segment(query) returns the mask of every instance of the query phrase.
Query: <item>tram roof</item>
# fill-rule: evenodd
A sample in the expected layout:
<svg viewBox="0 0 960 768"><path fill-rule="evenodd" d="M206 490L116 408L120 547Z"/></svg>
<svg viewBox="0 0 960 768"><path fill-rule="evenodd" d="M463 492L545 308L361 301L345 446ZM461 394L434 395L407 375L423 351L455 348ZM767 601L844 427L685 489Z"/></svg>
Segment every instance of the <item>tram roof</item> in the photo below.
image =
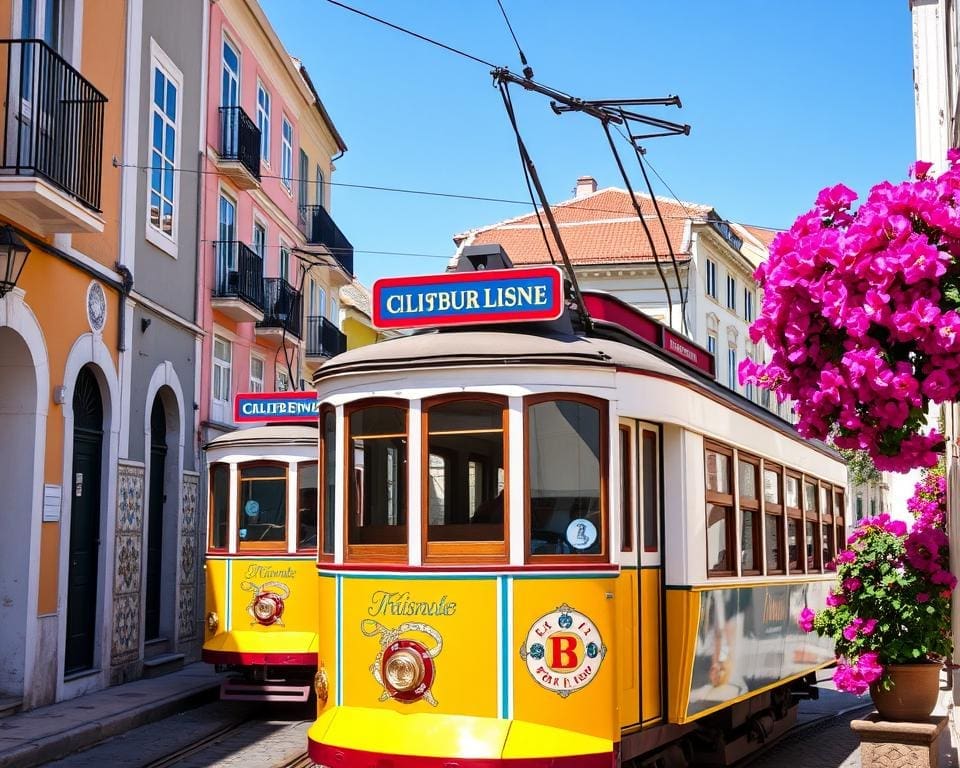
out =
<svg viewBox="0 0 960 768"><path fill-rule="evenodd" d="M239 429L216 437L205 446L206 450L225 447L261 446L266 444L305 445L315 446L318 442L318 430L316 426L300 424L277 424Z"/></svg>
<svg viewBox="0 0 960 768"><path fill-rule="evenodd" d="M646 371L668 377L706 392L788 436L811 444L837 459L840 454L820 441L803 439L789 422L704 374L678 363L657 346L635 337L621 340L600 336L558 332L546 324L518 324L508 329L501 327L485 330L446 329L425 331L357 348L330 359L314 373L314 384L337 374L362 374L388 370L457 367L536 365L578 365L609 369L621 368Z"/></svg>

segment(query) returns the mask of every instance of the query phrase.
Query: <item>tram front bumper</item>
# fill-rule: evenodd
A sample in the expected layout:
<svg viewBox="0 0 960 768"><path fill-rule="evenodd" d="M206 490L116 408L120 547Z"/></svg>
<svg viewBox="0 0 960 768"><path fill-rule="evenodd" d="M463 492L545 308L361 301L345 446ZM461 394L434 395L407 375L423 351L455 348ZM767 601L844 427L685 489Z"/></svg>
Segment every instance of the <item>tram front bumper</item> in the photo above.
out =
<svg viewBox="0 0 960 768"><path fill-rule="evenodd" d="M617 765L616 744L605 739L524 721L428 713L403 714L388 710L356 707L333 707L324 712L308 731L309 756L320 768L446 768L452 764L462 768L612 768Z"/></svg>

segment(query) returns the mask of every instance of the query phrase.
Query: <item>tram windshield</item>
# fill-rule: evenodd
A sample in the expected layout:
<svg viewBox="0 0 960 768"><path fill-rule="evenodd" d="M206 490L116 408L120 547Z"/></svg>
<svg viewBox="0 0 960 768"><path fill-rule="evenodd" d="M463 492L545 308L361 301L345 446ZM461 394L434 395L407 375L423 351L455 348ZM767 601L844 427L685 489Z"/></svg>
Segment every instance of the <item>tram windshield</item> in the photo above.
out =
<svg viewBox="0 0 960 768"><path fill-rule="evenodd" d="M285 465L263 465L241 466L239 474L239 508L238 535L241 548L246 545L265 544L283 547L286 542L286 499L287 477Z"/></svg>

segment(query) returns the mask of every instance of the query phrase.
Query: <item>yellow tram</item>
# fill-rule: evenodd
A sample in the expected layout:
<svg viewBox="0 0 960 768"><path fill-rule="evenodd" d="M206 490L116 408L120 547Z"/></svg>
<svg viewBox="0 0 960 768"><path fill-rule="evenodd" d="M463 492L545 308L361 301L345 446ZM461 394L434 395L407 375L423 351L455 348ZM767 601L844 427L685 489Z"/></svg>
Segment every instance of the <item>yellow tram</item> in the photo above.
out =
<svg viewBox="0 0 960 768"><path fill-rule="evenodd" d="M317 580L315 570L317 547L317 432L315 410L311 425L281 424L243 428L216 438L206 446L209 482L208 547L205 561L206 583L206 627L201 659L235 672L222 683L221 698L231 700L307 701L317 666Z"/></svg>
<svg viewBox="0 0 960 768"><path fill-rule="evenodd" d="M725 764L792 724L798 696L807 695L814 671L834 660L829 644L796 628L802 607L821 603L833 578L827 570L844 532L845 467L833 451L799 438L788 423L714 382L712 356L609 294L583 292L584 314L569 308L560 274L548 270L500 270L378 282L373 298L378 324L444 326L342 354L323 365L313 377L320 399L320 504L318 718L309 731L309 755L320 766L419 768L508 766L518 768Z"/></svg>

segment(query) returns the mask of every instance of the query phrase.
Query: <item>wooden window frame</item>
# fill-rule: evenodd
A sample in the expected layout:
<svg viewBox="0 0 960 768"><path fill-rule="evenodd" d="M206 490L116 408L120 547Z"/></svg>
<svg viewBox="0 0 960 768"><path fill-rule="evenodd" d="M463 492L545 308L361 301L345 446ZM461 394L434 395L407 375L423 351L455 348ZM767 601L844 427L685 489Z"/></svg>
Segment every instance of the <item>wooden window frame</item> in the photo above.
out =
<svg viewBox="0 0 960 768"><path fill-rule="evenodd" d="M297 530L294 537L294 545L296 553L317 554L320 550L320 540L321 536L320 527L321 521L319 511L322 486L320 485L321 475L320 463L319 459L308 459L295 462L297 469L297 486L296 490L297 510ZM300 499L302 467L316 464L317 480L316 492L317 496L315 512L316 516L316 543L312 546L301 547L300 542L300 528L303 519L300 508Z"/></svg>
<svg viewBox="0 0 960 768"><path fill-rule="evenodd" d="M524 495L524 562L528 564L577 564L606 563L610 562L609 499L608 479L609 475L609 401L581 394L562 392L552 392L525 397L523 401L523 417ZM530 422L529 415L531 407L548 402L573 402L587 405L598 410L600 431L599 444L600 525L597 530L602 542L600 552L595 554L544 554L534 555L530 554L532 516L530 492Z"/></svg>
<svg viewBox="0 0 960 768"><path fill-rule="evenodd" d="M845 490L837 486L833 486L834 508L835 548L834 555L835 559L841 550L846 548L847 544L846 539L846 523Z"/></svg>
<svg viewBox="0 0 960 768"><path fill-rule="evenodd" d="M834 492L833 487L825 482L819 481L819 494L821 502L823 492L826 491L826 498L830 507L829 511L823 509L822 503L820 505L819 543L821 568L822 572L834 572L836 568L834 562L837 551L834 524L835 517L834 510ZM828 550L824 552L824 532L828 532ZM829 563L834 563L833 568L828 568ZM829 558L824 557L829 554Z"/></svg>
<svg viewBox="0 0 960 768"><path fill-rule="evenodd" d="M816 477L804 475L803 479L801 503L803 505L804 535L804 560L807 573L821 573L823 569L821 554L822 550L822 540L820 522L820 484ZM810 521L814 522L814 548L813 553L814 559L812 567L806 553L807 538L806 533L806 523ZM806 505L805 484L812 483L815 489L814 502L814 510L807 510Z"/></svg>
<svg viewBox="0 0 960 768"><path fill-rule="evenodd" d="M618 468L620 480L621 497L620 518L620 552L625 553L630 553L634 551L634 528L633 519L634 495L637 491L635 479L637 468L635 440L632 427L626 424L618 424Z"/></svg>
<svg viewBox="0 0 960 768"><path fill-rule="evenodd" d="M737 559L738 545L736 541L737 530L734 485L735 458L733 450L725 445L705 440L703 453L704 461L704 470L703 475L705 504L704 509L705 518L706 572L708 577L728 577L737 575ZM710 528L708 510L711 505L728 507L729 511L727 516L725 528L727 568L713 569L710 562L709 529ZM707 456L708 452L726 455L728 459L728 478L729 494L708 489Z"/></svg>
<svg viewBox="0 0 960 768"><path fill-rule="evenodd" d="M290 484L290 466L288 462L264 459L237 463L237 508L235 512L237 520L236 550L239 555L245 552L259 552L282 553L287 554L290 540L290 510L289 506ZM243 480L243 471L258 467L269 467L282 469L285 484L284 501L284 538L282 542L246 541L239 537Z"/></svg>
<svg viewBox="0 0 960 768"><path fill-rule="evenodd" d="M328 413L334 417L334 444L332 448L334 452L334 461L333 472L336 473L336 431L337 425L335 409L327 404L320 408L319 419L318 490L318 522L317 557L319 562L331 562L335 561L336 543L336 498L340 491L335 485L334 503L333 509L328 511L326 507L326 443L325 420ZM326 547L326 517L328 513L334 516L333 535L333 552L328 553L324 551Z"/></svg>
<svg viewBox="0 0 960 768"><path fill-rule="evenodd" d="M738 452L736 458L736 473L737 481L736 492L739 523L741 529L738 533L738 546L737 553L739 557L741 575L748 576L762 575L764 563L763 541L762 536L763 528L761 496L763 491L760 473L760 458ZM742 536L743 514L744 510L751 512L754 517L752 532L754 559L754 568L745 570L742 566ZM753 466L755 474L755 491L757 495L754 499L744 499L739 487L740 467L741 462Z"/></svg>
<svg viewBox="0 0 960 768"><path fill-rule="evenodd" d="M764 460L761 464L761 489L764 523L763 562L765 575L785 575L788 571L787 529L785 509L785 471L782 465ZM777 540L781 561L780 568L771 568L767 558L767 516L774 516L777 521ZM766 498L766 485L765 474L768 470L776 473L778 477L779 503L768 502Z"/></svg>
<svg viewBox="0 0 960 768"><path fill-rule="evenodd" d="M350 403L344 407L341 447L344 456L342 493L344 504L342 543L345 563L357 562L378 563L407 563L409 548L409 499L405 500L407 520L404 526L407 540L403 543L371 544L351 544L349 540L349 484L352 480L351 441L350 418L355 412L376 406L400 408L404 413L404 429L403 434L409 445L410 422L410 401L392 398L371 398ZM410 458L408 449L407 462L407 492L409 492L409 470Z"/></svg>
<svg viewBox="0 0 960 768"><path fill-rule="evenodd" d="M661 514L662 504L662 485L661 456L662 450L661 435L659 431L648 426L644 426L644 422L638 422L639 426L638 435L638 449L636 466L640 469L643 465L643 452L644 440L647 435L652 435L655 449L654 464L654 507L652 511L652 518L655 546L651 547L646 545L647 531L647 518L648 512L645 497L643 502L642 517L642 524L643 542L642 553L648 555L655 555L659 560L662 556ZM638 498L644 490L638 482L637 489ZM644 484L646 479L644 473Z"/></svg>
<svg viewBox="0 0 960 768"><path fill-rule="evenodd" d="M803 515L804 491L803 484L804 480L802 473L787 469L784 473L784 493L783 498L787 529L784 550L786 555L785 572L791 575L806 573L806 545L804 521ZM798 522L797 562L792 562L789 556L789 520L797 520ZM787 506L787 497L786 490L788 479L797 480L797 507Z"/></svg>
<svg viewBox="0 0 960 768"><path fill-rule="evenodd" d="M424 563L478 562L507 563L509 558L509 442L509 412L508 397L481 393L456 393L424 399L421 405L421 554ZM430 453L429 412L434 407L451 403L480 401L496 405L501 408L504 474L503 505L503 540L477 541L429 541L429 457Z"/></svg>
<svg viewBox="0 0 960 768"><path fill-rule="evenodd" d="M207 552L222 554L229 552L231 518L232 514L230 502L231 479L231 464L220 461L215 461L208 464L207 477L208 483ZM214 485L212 475L214 470L221 467L227 471L227 504L226 527L223 546L218 547L213 545L214 537L214 521L215 509L213 497Z"/></svg>

